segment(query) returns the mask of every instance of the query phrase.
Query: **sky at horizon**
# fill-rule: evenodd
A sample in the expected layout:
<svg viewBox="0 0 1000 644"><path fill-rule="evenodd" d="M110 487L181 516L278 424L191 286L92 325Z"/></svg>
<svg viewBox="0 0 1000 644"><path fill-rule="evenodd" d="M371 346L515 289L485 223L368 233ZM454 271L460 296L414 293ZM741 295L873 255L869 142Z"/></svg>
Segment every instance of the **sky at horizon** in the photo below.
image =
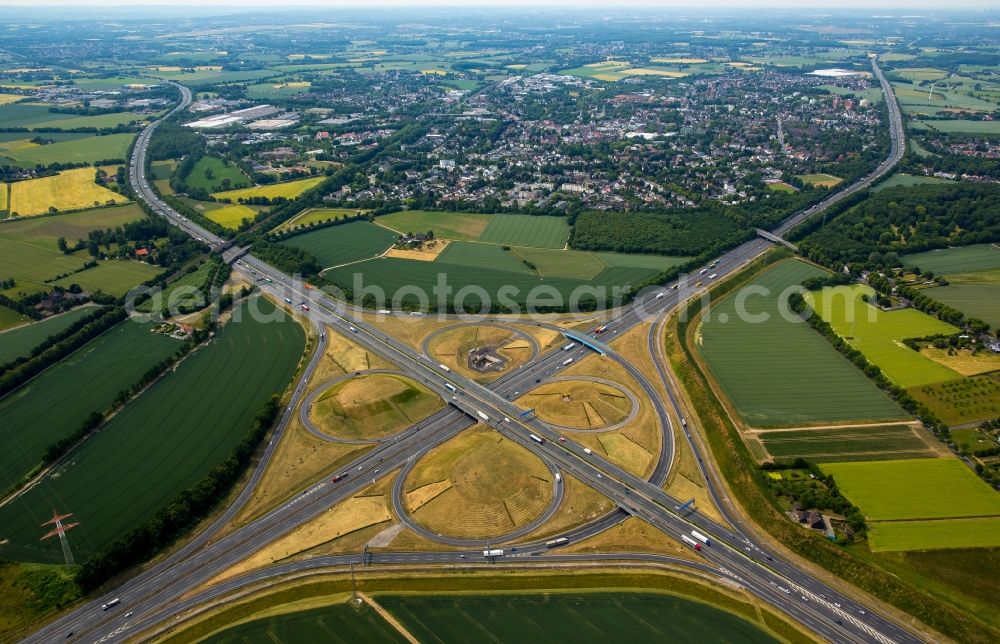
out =
<svg viewBox="0 0 1000 644"><path fill-rule="evenodd" d="M413 8L427 7L510 8L528 8L565 7L611 10L606 0L542 0L534 2L530 0L309 0L292 0L278 7L273 0L135 0L88 0L84 2L69 0L0 0L0 6L29 10L62 7L81 11L90 6L131 8L196 6L204 10L214 7L236 9L243 7L254 10L269 9L275 10L306 9L402 7ZM799 0L637 0L626 0L616 4L616 8L644 8L666 10L674 9L699 11L712 10L790 9L808 13L841 9L867 9L876 14L880 10L897 11L910 9L939 12L990 10L1000 9L1000 0L956 1L944 5L938 0L812 0L806 4Z"/></svg>

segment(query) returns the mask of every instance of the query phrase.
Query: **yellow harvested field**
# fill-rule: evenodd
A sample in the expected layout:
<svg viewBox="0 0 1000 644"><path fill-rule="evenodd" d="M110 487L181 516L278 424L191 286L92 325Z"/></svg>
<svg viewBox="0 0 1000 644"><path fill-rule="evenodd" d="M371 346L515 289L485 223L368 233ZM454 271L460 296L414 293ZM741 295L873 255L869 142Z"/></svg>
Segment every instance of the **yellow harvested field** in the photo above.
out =
<svg viewBox="0 0 1000 644"><path fill-rule="evenodd" d="M677 57L666 57L662 58L656 57L658 58L651 58L651 63L672 64L703 64L708 62L708 60L703 58Z"/></svg>
<svg viewBox="0 0 1000 644"><path fill-rule="evenodd" d="M949 355L949 349L938 349L929 346L921 349L920 353L934 361L939 363L963 376L972 376L990 372L1000 370L1000 354L987 351L981 351L974 356L970 350L955 350L953 355Z"/></svg>
<svg viewBox="0 0 1000 644"><path fill-rule="evenodd" d="M427 75L440 75L442 76L447 74L447 71L439 69L423 69L420 73Z"/></svg>
<svg viewBox="0 0 1000 644"><path fill-rule="evenodd" d="M271 184L222 192L211 193L218 200L229 200L233 203L257 197L268 199L282 198L291 200L296 198L308 190L322 183L327 178L324 176L318 176L288 182Z"/></svg>
<svg viewBox="0 0 1000 644"><path fill-rule="evenodd" d="M0 211L6 212L8 203L8 184L4 183L0 183Z"/></svg>
<svg viewBox="0 0 1000 644"><path fill-rule="evenodd" d="M433 450L419 461L403 485L408 499L422 503L418 509L409 508L415 520L434 532L462 538L493 538L507 533L530 522L542 514L552 500L552 474L538 458L528 450L488 429L477 428L465 431ZM421 489L431 485L437 486L425 492ZM439 492L427 501L432 492Z"/></svg>
<svg viewBox="0 0 1000 644"><path fill-rule="evenodd" d="M61 211L81 209L113 203L127 203L127 198L94 183L95 172L93 168L85 167L61 172L57 175L13 183L10 187L10 212L23 216L46 213L51 206Z"/></svg>
<svg viewBox="0 0 1000 644"><path fill-rule="evenodd" d="M4 105L16 102L27 97L21 95L15 94L0 94L0 105Z"/></svg>
<svg viewBox="0 0 1000 644"><path fill-rule="evenodd" d="M153 71L166 72L180 72L182 68L179 66L157 66L149 68Z"/></svg>
<svg viewBox="0 0 1000 644"><path fill-rule="evenodd" d="M247 206L240 204L233 204L206 211L203 213L207 218L226 228L236 231L245 219L253 220L257 213Z"/></svg>
<svg viewBox="0 0 1000 644"><path fill-rule="evenodd" d="M421 261L435 261L451 242L448 240L440 239L426 243L418 250L392 248L385 253L385 257L391 257Z"/></svg>
<svg viewBox="0 0 1000 644"><path fill-rule="evenodd" d="M654 75L675 78L681 78L690 75L686 72L683 72L672 70L649 68L630 68L619 73L633 76L650 75Z"/></svg>

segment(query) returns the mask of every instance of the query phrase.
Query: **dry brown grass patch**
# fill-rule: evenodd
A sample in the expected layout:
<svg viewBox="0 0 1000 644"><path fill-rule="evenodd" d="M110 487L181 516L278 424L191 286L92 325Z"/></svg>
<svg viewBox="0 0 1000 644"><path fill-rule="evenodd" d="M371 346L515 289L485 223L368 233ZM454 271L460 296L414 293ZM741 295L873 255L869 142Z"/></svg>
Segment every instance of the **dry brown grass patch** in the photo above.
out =
<svg viewBox="0 0 1000 644"><path fill-rule="evenodd" d="M542 462L528 450L488 429L474 429L462 433L433 450L418 463L405 483L408 507L415 519L434 532L462 538L487 538L502 535L530 522L543 513L552 499L551 474ZM409 505L411 493L418 492L413 501L423 500L419 490L429 485L439 486L436 494L417 508Z"/></svg>

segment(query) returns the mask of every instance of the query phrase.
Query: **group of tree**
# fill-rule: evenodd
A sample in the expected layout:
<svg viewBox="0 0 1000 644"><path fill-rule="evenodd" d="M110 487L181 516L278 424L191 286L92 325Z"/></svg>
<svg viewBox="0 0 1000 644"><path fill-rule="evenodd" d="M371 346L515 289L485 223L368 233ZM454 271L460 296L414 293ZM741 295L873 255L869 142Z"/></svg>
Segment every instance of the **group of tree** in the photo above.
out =
<svg viewBox="0 0 1000 644"><path fill-rule="evenodd" d="M808 235L798 243L803 254L821 264L838 267L854 263L871 270L900 265L900 253L910 253L951 246L1000 241L1000 185L973 183L924 185L891 188L869 195L859 195L835 207L827 216L826 226L822 226L822 218L817 217L805 227Z"/></svg>

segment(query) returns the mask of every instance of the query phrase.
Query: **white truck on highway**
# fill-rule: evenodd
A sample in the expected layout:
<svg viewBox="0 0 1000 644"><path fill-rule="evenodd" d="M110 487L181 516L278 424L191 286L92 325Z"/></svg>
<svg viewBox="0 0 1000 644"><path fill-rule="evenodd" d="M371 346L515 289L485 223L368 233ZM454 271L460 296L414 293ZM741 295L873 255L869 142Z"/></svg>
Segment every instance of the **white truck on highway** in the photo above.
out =
<svg viewBox="0 0 1000 644"><path fill-rule="evenodd" d="M112 607L120 603L120 598L117 597L110 600L106 603L102 604L102 610L105 611L109 610Z"/></svg>
<svg viewBox="0 0 1000 644"><path fill-rule="evenodd" d="M562 362L563 367L564 366L567 366L571 364L574 360L573 358L568 358L568 359Z"/></svg>
<svg viewBox="0 0 1000 644"><path fill-rule="evenodd" d="M682 535L682 540L693 548L697 551L701 551L702 547L702 544L697 542L686 535Z"/></svg>
<svg viewBox="0 0 1000 644"><path fill-rule="evenodd" d="M691 535L696 539L706 545L711 545L710 538L696 530L692 530Z"/></svg>
<svg viewBox="0 0 1000 644"><path fill-rule="evenodd" d="M483 557L496 557L504 555L504 549L487 549L483 551Z"/></svg>
<svg viewBox="0 0 1000 644"><path fill-rule="evenodd" d="M570 343L562 347L563 352L564 351L568 351L576 347L578 343L574 342L570 342Z"/></svg>
<svg viewBox="0 0 1000 644"><path fill-rule="evenodd" d="M452 370L447 366L443 364L439 364L438 366L444 371L449 372Z"/></svg>
<svg viewBox="0 0 1000 644"><path fill-rule="evenodd" d="M477 414L483 421L488 422L490 419L488 415L481 411L477 411Z"/></svg>

